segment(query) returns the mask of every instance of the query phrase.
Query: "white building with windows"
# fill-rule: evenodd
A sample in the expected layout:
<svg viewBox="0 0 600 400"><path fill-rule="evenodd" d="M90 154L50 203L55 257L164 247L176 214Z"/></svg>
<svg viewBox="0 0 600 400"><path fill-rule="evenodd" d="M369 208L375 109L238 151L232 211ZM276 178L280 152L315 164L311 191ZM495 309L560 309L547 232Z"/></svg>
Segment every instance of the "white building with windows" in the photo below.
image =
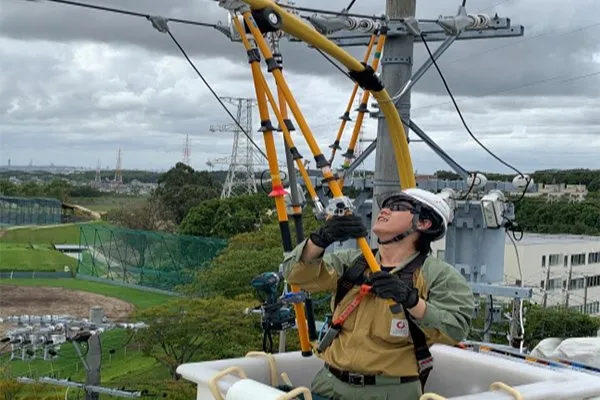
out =
<svg viewBox="0 0 600 400"><path fill-rule="evenodd" d="M514 285L517 280L523 280L525 286L534 288L532 301L539 304L546 302L547 307L568 305L567 306L592 315L600 315L600 236L525 233L521 241L515 242L519 254L520 270L515 249L510 238L506 237L504 257L504 285ZM434 243L433 250L439 257L443 257L444 247L444 241Z"/></svg>

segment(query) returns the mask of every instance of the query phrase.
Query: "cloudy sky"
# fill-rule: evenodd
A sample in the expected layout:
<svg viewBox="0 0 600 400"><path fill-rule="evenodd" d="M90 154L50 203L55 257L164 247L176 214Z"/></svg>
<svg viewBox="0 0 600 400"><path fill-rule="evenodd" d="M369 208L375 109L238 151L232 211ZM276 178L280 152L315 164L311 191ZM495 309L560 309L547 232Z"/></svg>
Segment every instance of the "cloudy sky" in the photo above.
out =
<svg viewBox="0 0 600 400"><path fill-rule="evenodd" d="M234 134L227 132L211 132L210 127L232 122L166 34L159 33L144 19L44 1L0 0L0 165L6 165L9 157L14 165L55 163L95 168L98 159L104 167L114 168L118 147L123 151L123 168L167 169L181 159L186 134L190 134L192 167L207 170L206 160L230 156ZM566 8L563 0L467 0L468 12L495 13L525 27L525 37L455 42L438 62L473 133L499 156L523 171L548 168L600 167L600 10L596 0L571 0ZM283 42L288 82L326 156L336 132L353 84L320 55L303 44ZM412 119L467 170L511 171L489 156L469 137L449 100L438 74L433 67L412 90ZM240 43L233 43L215 29L171 23L171 31L219 96L254 97L249 67ZM151 14L209 22L225 21L228 15L211 0L79 0L85 2ZM425 174L447 166L422 143L413 143L411 149L415 169ZM417 17L430 19L455 13L459 0L437 0L417 3ZM363 13L383 13L385 1L357 0L351 11ZM428 57L421 43L415 46L415 69ZM375 137L377 122L369 119L363 132L366 138ZM340 10L347 4L347 0L326 1L329 10ZM312 158L301 136L294 136L305 158ZM315 0L297 0L298 6L315 7L326 3ZM360 59L365 48L353 48L348 50ZM348 127L342 145L346 148L352 127ZM255 133L256 142L263 148L262 137ZM375 160L372 156L366 165L372 168ZM255 129L259 118L254 112Z"/></svg>

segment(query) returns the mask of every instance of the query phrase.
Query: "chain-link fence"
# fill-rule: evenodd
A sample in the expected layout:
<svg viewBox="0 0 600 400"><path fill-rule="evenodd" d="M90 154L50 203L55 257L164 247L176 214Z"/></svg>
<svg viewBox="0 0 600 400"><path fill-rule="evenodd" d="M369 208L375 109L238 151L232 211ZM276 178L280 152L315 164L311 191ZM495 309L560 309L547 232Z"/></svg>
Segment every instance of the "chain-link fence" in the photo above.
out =
<svg viewBox="0 0 600 400"><path fill-rule="evenodd" d="M52 198L48 198L30 197L26 198L22 197L0 196L0 226L35 225L40 225L57 224L61 223L62 208L62 204L60 200Z"/></svg>
<svg viewBox="0 0 600 400"><path fill-rule="evenodd" d="M197 270L206 267L219 251L226 247L227 241L219 239L126 229L105 225L85 224L80 226L80 244L84 249L78 264L78 274L129 285L136 285L171 291L174 291L176 286L191 282Z"/></svg>

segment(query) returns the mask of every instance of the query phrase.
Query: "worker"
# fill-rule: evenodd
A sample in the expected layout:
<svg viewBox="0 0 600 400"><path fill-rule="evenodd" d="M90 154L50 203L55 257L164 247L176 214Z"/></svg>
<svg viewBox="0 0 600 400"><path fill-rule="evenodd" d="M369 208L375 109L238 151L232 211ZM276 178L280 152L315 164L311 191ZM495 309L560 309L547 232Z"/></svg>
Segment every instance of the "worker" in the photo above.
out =
<svg viewBox="0 0 600 400"><path fill-rule="evenodd" d="M335 242L365 237L368 233L359 215L333 216L288 254L283 263L283 273L288 282L310 292L334 292L332 300L333 322L319 344L317 355L324 360L324 366L315 376L310 390L316 395L331 400L379 399L418 400L434 363L428 348L435 343L454 345L465 339L469 331L474 307L474 297L469 284L455 268L431 255L431 243L444 237L453 213L444 200L435 194L418 188L412 188L380 196L378 200L379 212L372 226L372 233L378 237L378 247L373 253L382 270L372 274L360 249L345 249L325 254L324 250ZM353 300L360 300L357 307Z"/></svg>

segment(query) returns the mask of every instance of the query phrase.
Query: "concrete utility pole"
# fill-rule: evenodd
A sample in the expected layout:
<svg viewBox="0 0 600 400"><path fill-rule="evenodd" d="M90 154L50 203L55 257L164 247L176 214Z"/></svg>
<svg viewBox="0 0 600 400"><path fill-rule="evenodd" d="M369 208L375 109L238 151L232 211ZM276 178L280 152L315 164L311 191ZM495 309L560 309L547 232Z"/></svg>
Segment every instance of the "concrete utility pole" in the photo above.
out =
<svg viewBox="0 0 600 400"><path fill-rule="evenodd" d="M381 61L382 69L381 75L384 86L391 95L399 91L411 77L414 46L414 35L391 35L387 37ZM373 198L372 215L376 216L380 209L375 200L381 193L400 190L400 181L396 167L396 162L387 124L381 113L378 122L375 169L373 187ZM416 8L416 0L386 0L386 15L391 19L396 19L415 16ZM411 97L411 91L407 90L396 104L397 109L404 124L405 129L408 133L407 123L410 119ZM376 239L373 235L371 245L376 247Z"/></svg>

